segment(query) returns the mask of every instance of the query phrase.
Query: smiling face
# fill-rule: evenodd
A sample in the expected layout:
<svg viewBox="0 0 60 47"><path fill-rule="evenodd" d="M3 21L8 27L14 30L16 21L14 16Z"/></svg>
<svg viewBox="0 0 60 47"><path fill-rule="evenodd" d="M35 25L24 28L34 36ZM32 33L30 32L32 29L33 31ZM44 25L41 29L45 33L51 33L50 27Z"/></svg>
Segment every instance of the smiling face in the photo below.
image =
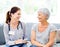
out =
<svg viewBox="0 0 60 47"><path fill-rule="evenodd" d="M38 18L39 22L47 21L47 15L41 12L38 12Z"/></svg>
<svg viewBox="0 0 60 47"><path fill-rule="evenodd" d="M13 14L12 12L11 15L11 19L16 20L14 21L19 21L19 20L21 16L21 11L19 9L18 11Z"/></svg>

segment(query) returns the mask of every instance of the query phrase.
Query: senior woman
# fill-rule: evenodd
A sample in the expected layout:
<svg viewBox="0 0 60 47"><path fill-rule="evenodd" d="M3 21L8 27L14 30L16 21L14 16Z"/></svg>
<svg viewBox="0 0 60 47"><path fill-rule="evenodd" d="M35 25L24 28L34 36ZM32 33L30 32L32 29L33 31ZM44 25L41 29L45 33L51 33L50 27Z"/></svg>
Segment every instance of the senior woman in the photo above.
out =
<svg viewBox="0 0 60 47"><path fill-rule="evenodd" d="M55 44L56 31L56 27L52 24L48 23L48 21L47 21L50 15L50 13L48 9L46 8L42 8L40 9L39 9L38 13L38 17L39 23L34 25L32 28L31 37L31 43L32 43L31 47L53 47Z"/></svg>

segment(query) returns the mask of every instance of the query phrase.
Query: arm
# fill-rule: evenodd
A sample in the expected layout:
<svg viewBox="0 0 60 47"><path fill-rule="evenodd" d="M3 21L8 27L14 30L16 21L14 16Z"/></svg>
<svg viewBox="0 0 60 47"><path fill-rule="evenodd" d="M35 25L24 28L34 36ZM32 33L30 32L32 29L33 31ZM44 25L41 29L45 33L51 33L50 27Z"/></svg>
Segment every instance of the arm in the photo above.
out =
<svg viewBox="0 0 60 47"><path fill-rule="evenodd" d="M34 45L39 46L43 46L43 45L36 41L36 33L33 29L32 31L31 36L31 43Z"/></svg>
<svg viewBox="0 0 60 47"><path fill-rule="evenodd" d="M27 43L27 39L28 41L27 37L26 28L26 24L22 22L23 32L23 41L22 39L23 43Z"/></svg>
<svg viewBox="0 0 60 47"><path fill-rule="evenodd" d="M50 32L50 36L49 41L44 47L51 47L54 43L56 35L56 32L54 31L52 32Z"/></svg>
<svg viewBox="0 0 60 47"><path fill-rule="evenodd" d="M9 40L9 36L8 32L9 34L8 29L8 24L4 24L4 28L3 26L4 29L3 30L5 38L6 44L11 45L15 44L15 41L11 41Z"/></svg>
<svg viewBox="0 0 60 47"><path fill-rule="evenodd" d="M24 29L23 27L24 36L23 34L24 38L24 40L28 41L26 40L28 40L27 35L26 28L26 24L23 25Z"/></svg>

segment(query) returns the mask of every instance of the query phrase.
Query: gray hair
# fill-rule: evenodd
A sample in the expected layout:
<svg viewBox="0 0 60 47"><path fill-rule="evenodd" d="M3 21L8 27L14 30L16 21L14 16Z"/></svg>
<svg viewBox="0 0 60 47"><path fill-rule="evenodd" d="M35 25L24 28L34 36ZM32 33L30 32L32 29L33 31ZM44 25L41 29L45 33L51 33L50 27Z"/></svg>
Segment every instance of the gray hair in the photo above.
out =
<svg viewBox="0 0 60 47"><path fill-rule="evenodd" d="M41 12L46 15L47 13L47 20L49 18L50 14L49 10L46 8L42 8L38 10L39 14Z"/></svg>

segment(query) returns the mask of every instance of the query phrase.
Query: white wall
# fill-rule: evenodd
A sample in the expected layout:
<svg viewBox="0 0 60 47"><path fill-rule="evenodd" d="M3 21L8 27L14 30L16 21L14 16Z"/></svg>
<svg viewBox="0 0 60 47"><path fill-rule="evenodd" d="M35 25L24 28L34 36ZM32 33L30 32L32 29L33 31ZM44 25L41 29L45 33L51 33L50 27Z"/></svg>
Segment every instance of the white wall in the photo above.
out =
<svg viewBox="0 0 60 47"><path fill-rule="evenodd" d="M21 16L21 21L26 22L31 22L35 23L38 22L37 15L36 11L35 12L35 8L36 10L40 8L43 6L44 7L46 7L50 10L51 14L51 15L48 21L51 23L60 23L60 11L59 13L60 9L60 4L59 0L43 0L45 1L39 0L24 0L26 1L22 0L1 0L0 3L0 23L4 23L5 21L6 13L9 9L10 10L11 7L14 6L19 6L22 10L22 16L21 14L22 18ZM27 7L27 11L26 9ZM52 12L51 13L51 11L52 11Z"/></svg>

